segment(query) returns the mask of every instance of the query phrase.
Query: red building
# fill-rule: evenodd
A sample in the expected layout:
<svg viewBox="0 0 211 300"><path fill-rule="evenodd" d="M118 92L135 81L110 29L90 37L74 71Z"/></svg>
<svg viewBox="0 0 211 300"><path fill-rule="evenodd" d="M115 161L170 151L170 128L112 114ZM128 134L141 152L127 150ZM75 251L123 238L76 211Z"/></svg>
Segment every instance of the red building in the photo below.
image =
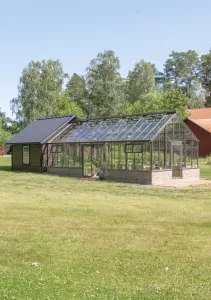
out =
<svg viewBox="0 0 211 300"><path fill-rule="evenodd" d="M186 124L191 130L199 140L199 156L206 156L210 154L211 154L211 108L199 108L195 109L190 109L188 110L190 114L186 121L185 122Z"/></svg>
<svg viewBox="0 0 211 300"><path fill-rule="evenodd" d="M3 146L0 145L0 155L4 155L5 154L5 150Z"/></svg>

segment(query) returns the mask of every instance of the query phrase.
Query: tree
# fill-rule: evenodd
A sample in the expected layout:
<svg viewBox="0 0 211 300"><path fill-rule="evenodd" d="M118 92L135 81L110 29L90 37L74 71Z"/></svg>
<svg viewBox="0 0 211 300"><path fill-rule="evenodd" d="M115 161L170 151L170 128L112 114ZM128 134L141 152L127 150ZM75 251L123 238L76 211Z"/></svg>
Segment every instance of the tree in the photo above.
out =
<svg viewBox="0 0 211 300"><path fill-rule="evenodd" d="M22 130L25 127L25 123L23 121L19 120L20 121L9 119L8 123L9 121L8 130L9 130L11 134L15 134Z"/></svg>
<svg viewBox="0 0 211 300"><path fill-rule="evenodd" d="M176 88L175 90L170 90L166 91L163 95L163 110L168 111L175 111L179 114L182 119L185 119L188 115L187 110L187 106L188 99L183 93L181 89Z"/></svg>
<svg viewBox="0 0 211 300"><path fill-rule="evenodd" d="M153 92L155 89L155 76L156 70L154 66L150 63L143 60L139 61L141 62L135 64L133 71L129 71L129 73L127 79L127 88L128 100L131 104L139 100L140 101L142 97L148 93Z"/></svg>
<svg viewBox="0 0 211 300"><path fill-rule="evenodd" d="M205 106L206 102L206 101L205 97L206 93L203 87L202 87L201 83L197 82L199 83L195 83L189 90L189 95L187 103L188 108L201 108Z"/></svg>
<svg viewBox="0 0 211 300"><path fill-rule="evenodd" d="M142 102L138 101L131 103L128 102L125 106L125 114L142 114L150 112L167 111L175 111L180 115L182 119L184 119L188 116L186 106L188 99L179 88L174 90L169 90L165 92L156 92L145 95Z"/></svg>
<svg viewBox="0 0 211 300"><path fill-rule="evenodd" d="M64 80L67 76L64 72L60 61L49 60L47 61L43 60L41 61L31 61L26 68L23 69L22 75L20 78L20 82L18 86L18 94L17 98L12 99L11 104L12 112L16 114L16 120L21 121L26 125L38 117L49 116L53 114L56 104L57 100L61 97L62 91L62 87Z"/></svg>
<svg viewBox="0 0 211 300"><path fill-rule="evenodd" d="M79 76L78 74L74 73L68 82L66 86L66 92L69 97L70 97L71 101L75 102L85 113L86 114L88 114L88 93L86 87L86 82L83 76Z"/></svg>
<svg viewBox="0 0 211 300"><path fill-rule="evenodd" d="M154 77L156 85L164 90L165 82L166 82L166 78L164 73L156 69L156 71Z"/></svg>
<svg viewBox="0 0 211 300"><path fill-rule="evenodd" d="M142 114L150 112L155 112L163 110L163 93L161 92L153 92L155 93L150 93L143 96L142 101L137 101L133 103L127 102L127 104L125 106L125 114Z"/></svg>
<svg viewBox="0 0 211 300"><path fill-rule="evenodd" d="M99 117L115 115L120 114L123 108L125 98L123 81L120 75L119 71L120 67L120 63L118 57L116 57L114 52L110 50L98 54L96 58L91 61L89 66L86 70L86 75L87 85L89 96L89 115Z"/></svg>
<svg viewBox="0 0 211 300"><path fill-rule="evenodd" d="M198 55L195 50L190 50L186 52L177 52L173 51L170 55L170 58L165 62L164 69L164 73L167 81L168 81L172 82L175 86L177 88L183 88L184 91L187 96L189 96L189 90L198 79L199 56Z"/></svg>
<svg viewBox="0 0 211 300"><path fill-rule="evenodd" d="M0 145L4 146L6 142L10 139L11 135L10 132L2 128L0 124Z"/></svg>
<svg viewBox="0 0 211 300"><path fill-rule="evenodd" d="M56 107L54 113L55 116L70 115L75 115L80 118L82 119L84 118L84 114L82 109L79 107L77 103L70 100L68 95L66 94L58 101L57 102Z"/></svg>
<svg viewBox="0 0 211 300"><path fill-rule="evenodd" d="M5 113L1 112L1 109L0 112L0 145L4 146L5 144L9 139L11 135L8 129L7 120Z"/></svg>
<svg viewBox="0 0 211 300"><path fill-rule="evenodd" d="M1 108L0 110L0 122L1 128L2 128L6 130L8 129L8 124L9 118L5 116L7 115L5 113L1 111Z"/></svg>
<svg viewBox="0 0 211 300"><path fill-rule="evenodd" d="M210 49L208 54L202 55L200 61L200 70L199 74L202 86L203 86L206 92L206 106L207 106L211 107L211 49Z"/></svg>

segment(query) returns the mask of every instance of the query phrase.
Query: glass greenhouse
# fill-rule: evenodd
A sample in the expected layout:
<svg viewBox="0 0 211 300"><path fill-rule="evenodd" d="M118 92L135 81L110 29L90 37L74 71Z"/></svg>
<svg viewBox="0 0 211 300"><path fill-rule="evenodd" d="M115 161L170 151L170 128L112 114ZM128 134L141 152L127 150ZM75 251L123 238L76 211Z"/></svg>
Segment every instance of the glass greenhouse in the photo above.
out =
<svg viewBox="0 0 211 300"><path fill-rule="evenodd" d="M198 159L198 140L177 114L174 112L162 112L160 113L150 113L143 115L137 115L88 120L81 120L75 119L47 145L48 163L48 172L76 177L85 177L98 178L116 181L140 183L143 184L155 184L159 182L167 181L177 178L189 179L190 178L199 178Z"/></svg>

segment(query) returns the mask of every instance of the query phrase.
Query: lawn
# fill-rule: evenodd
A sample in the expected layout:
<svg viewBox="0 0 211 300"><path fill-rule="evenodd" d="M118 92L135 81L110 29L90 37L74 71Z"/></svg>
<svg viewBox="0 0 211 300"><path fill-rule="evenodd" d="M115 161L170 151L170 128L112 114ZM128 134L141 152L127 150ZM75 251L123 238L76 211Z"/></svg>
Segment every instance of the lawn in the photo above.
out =
<svg viewBox="0 0 211 300"><path fill-rule="evenodd" d="M197 186L182 190L178 189L151 187L130 184L110 183L101 181L91 182L47 175L13 172L7 170L10 163L9 157L0 157L0 166L7 166L7 168L0 167L0 299L36 300L57 299L100 299L112 300L159 299L211 299L211 185ZM211 178L211 169L202 163L202 175Z"/></svg>

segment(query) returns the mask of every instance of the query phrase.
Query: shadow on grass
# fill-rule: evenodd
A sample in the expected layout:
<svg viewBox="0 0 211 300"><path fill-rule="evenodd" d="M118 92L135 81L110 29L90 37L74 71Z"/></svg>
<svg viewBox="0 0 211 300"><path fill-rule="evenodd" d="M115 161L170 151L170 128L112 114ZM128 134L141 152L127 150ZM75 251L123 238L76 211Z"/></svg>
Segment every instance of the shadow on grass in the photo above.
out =
<svg viewBox="0 0 211 300"><path fill-rule="evenodd" d="M0 166L0 171L12 171L11 166Z"/></svg>

